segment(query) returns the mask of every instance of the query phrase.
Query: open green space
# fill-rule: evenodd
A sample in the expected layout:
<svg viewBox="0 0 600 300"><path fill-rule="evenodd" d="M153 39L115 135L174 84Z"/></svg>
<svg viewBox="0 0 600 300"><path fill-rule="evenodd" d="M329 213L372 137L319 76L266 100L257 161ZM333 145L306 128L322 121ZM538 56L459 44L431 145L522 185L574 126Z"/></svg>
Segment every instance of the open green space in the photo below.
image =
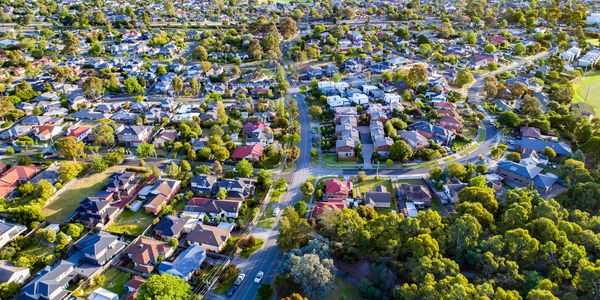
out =
<svg viewBox="0 0 600 300"><path fill-rule="evenodd" d="M49 222L60 223L76 209L79 207L80 202L89 196L92 196L101 190L105 188L109 181L109 176L117 170L114 168L110 168L104 172L95 174L81 178L73 179L77 181L72 183L53 201L42 210L42 214L46 217Z"/></svg>
<svg viewBox="0 0 600 300"><path fill-rule="evenodd" d="M240 254L240 257L243 258L248 258L255 252L261 248L262 248L263 244L264 244L264 240L259 238L255 238L256 244L252 247L242 251Z"/></svg>
<svg viewBox="0 0 600 300"><path fill-rule="evenodd" d="M362 299L359 292L358 288L347 281L337 277L336 280L336 288L324 299L329 300L337 300L341 299L350 300L358 300Z"/></svg>
<svg viewBox="0 0 600 300"><path fill-rule="evenodd" d="M600 109L600 97L596 96L600 94L600 71L594 71L596 72L591 72L583 78L576 81L573 86L575 90L575 94L573 102L585 102L591 105L596 109ZM587 102L586 99L586 94L587 96Z"/></svg>
<svg viewBox="0 0 600 300"><path fill-rule="evenodd" d="M109 226L107 230L114 233L134 235L138 235L142 233L152 222L154 216L145 212L143 208L141 208L136 212L132 211L128 209L125 209L110 226Z"/></svg>
<svg viewBox="0 0 600 300"><path fill-rule="evenodd" d="M93 284L89 285L82 291L81 296L85 298L91 294L94 290L100 287L104 288L117 294L122 297L126 291L125 285L130 278L131 278L131 274L127 272L121 271L115 268L111 267L101 274L105 277L104 283L100 286Z"/></svg>
<svg viewBox="0 0 600 300"><path fill-rule="evenodd" d="M359 164L359 160L338 160L337 158L337 154L333 153L325 153L327 154L322 154L322 160L324 164L334 164L332 165L339 164L350 165L355 164Z"/></svg>
<svg viewBox="0 0 600 300"><path fill-rule="evenodd" d="M50 246L41 243L33 242L28 246L20 251L21 256L30 256L42 258L46 256L46 255L53 254L55 249Z"/></svg>
<svg viewBox="0 0 600 300"><path fill-rule="evenodd" d="M273 215L274 207L271 206L267 206L256 226L260 228L270 229L271 228L275 225L275 217L273 217Z"/></svg>

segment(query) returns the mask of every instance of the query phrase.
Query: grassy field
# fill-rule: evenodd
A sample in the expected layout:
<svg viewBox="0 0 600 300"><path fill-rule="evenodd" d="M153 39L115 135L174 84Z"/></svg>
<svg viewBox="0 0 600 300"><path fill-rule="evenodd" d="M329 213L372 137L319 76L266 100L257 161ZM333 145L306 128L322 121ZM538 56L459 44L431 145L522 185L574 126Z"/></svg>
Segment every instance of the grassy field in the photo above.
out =
<svg viewBox="0 0 600 300"><path fill-rule="evenodd" d="M20 254L24 256L32 256L42 258L46 256L46 255L53 254L55 249L51 247L40 243L32 243L32 244L25 248L25 249L21 250Z"/></svg>
<svg viewBox="0 0 600 300"><path fill-rule="evenodd" d="M131 274L111 267L103 273L101 274L105 276L105 281L102 286L90 285L83 290L82 297L86 298L96 289L100 287L104 288L117 294L122 297L125 294L126 290L124 286L131 277Z"/></svg>
<svg viewBox="0 0 600 300"><path fill-rule="evenodd" d="M358 300L362 299L359 291L357 287L342 279L336 277L336 288L324 299L329 300L337 300L341 299L350 300Z"/></svg>
<svg viewBox="0 0 600 300"><path fill-rule="evenodd" d="M588 96L587 102L591 105L596 109L600 109L600 98L596 96L600 94L600 71L595 71L597 72L592 72L582 79L580 79L574 83L575 94L573 102L585 102L586 93ZM587 91L589 87L589 92Z"/></svg>
<svg viewBox="0 0 600 300"><path fill-rule="evenodd" d="M46 217L48 221L57 223L61 222L75 210L79 207L80 202L89 196L92 196L101 190L105 188L109 181L109 176L113 173L123 168L121 167L112 167L101 173L95 174L78 179L69 186L67 190L63 191L56 199L42 210L42 214Z"/></svg>
<svg viewBox="0 0 600 300"><path fill-rule="evenodd" d="M152 222L155 216L146 213L142 207L136 213L126 208L118 217L108 228L107 230L114 233L136 235L141 234Z"/></svg>
<svg viewBox="0 0 600 300"><path fill-rule="evenodd" d="M263 214L258 222L256 226L260 228L270 229L271 228L275 225L275 217L273 217L273 215L274 207L270 206L267 206Z"/></svg>
<svg viewBox="0 0 600 300"><path fill-rule="evenodd" d="M263 244L264 244L264 240L259 238L255 238L256 243L255 246L252 247L245 250L240 253L240 257L243 258L248 258L255 252L261 248L262 248Z"/></svg>

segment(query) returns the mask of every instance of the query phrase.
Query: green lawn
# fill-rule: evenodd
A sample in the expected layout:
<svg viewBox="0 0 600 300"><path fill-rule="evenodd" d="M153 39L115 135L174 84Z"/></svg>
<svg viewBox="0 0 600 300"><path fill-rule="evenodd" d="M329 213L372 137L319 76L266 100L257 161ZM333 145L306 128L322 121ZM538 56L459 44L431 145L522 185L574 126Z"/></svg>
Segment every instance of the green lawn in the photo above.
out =
<svg viewBox="0 0 600 300"><path fill-rule="evenodd" d="M84 289L80 297L87 298L93 291L99 287L101 287L118 294L121 298L125 293L126 289L124 286L131 277L131 273L121 271L112 267L101 274L105 276L105 281L103 285L99 286L95 285L90 285Z"/></svg>
<svg viewBox="0 0 600 300"><path fill-rule="evenodd" d="M600 71L596 71L590 73L582 79L580 79L574 84L575 94L573 101L576 102L585 102L586 93L588 95L587 99L587 103L591 105L596 109L600 109L600 98L596 96L600 94ZM589 87L589 92L587 91Z"/></svg>
<svg viewBox="0 0 600 300"><path fill-rule="evenodd" d="M155 217L155 215L147 214L142 207L136 213L126 208L118 217L108 228L107 230L114 233L124 234L137 235L141 234L152 222Z"/></svg>
<svg viewBox="0 0 600 300"><path fill-rule="evenodd" d="M262 248L263 244L264 244L264 240L259 238L255 238L256 243L255 246L252 247L245 250L240 253L240 257L243 258L248 258L255 252L261 248Z"/></svg>
<svg viewBox="0 0 600 300"><path fill-rule="evenodd" d="M360 162L357 160L338 160L337 158L337 154L333 153L322 154L322 160L324 164L356 164Z"/></svg>
<svg viewBox="0 0 600 300"><path fill-rule="evenodd" d="M337 300L341 299L350 300L358 300L362 299L359 291L357 287L342 279L338 277L336 280L336 288L324 299L329 300Z"/></svg>
<svg viewBox="0 0 600 300"><path fill-rule="evenodd" d="M34 242L32 244L20 251L20 254L24 256L32 256L42 258L46 256L46 255L53 254L55 249L51 247L40 243Z"/></svg>
<svg viewBox="0 0 600 300"><path fill-rule="evenodd" d="M587 42L590 44L597 47L600 46L599 39L595 38L589 38L588 37Z"/></svg>
<svg viewBox="0 0 600 300"><path fill-rule="evenodd" d="M60 223L76 209L79 207L80 202L89 196L92 196L104 188L108 184L110 175L118 169L110 168L104 172L77 179L64 191L50 204L43 208L42 213L47 219L49 222Z"/></svg>
<svg viewBox="0 0 600 300"><path fill-rule="evenodd" d="M275 225L275 217L272 216L274 209L275 208L271 206L267 206L263 214L258 222L256 226L260 228L270 229L271 228Z"/></svg>

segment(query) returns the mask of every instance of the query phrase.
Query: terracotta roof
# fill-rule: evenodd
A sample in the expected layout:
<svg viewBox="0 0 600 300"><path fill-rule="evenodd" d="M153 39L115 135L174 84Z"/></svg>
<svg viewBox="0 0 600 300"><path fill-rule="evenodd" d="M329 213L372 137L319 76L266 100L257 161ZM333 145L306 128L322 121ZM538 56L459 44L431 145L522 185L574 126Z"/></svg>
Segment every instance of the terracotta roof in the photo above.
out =
<svg viewBox="0 0 600 300"><path fill-rule="evenodd" d="M80 125L73 128L71 128L69 133L68 136L77 137L81 136L82 135L86 132L92 128L89 126L84 125Z"/></svg>
<svg viewBox="0 0 600 300"><path fill-rule="evenodd" d="M334 179L328 179L326 183L326 193L329 194L348 194L349 192L352 188L352 183L344 180Z"/></svg>
<svg viewBox="0 0 600 300"><path fill-rule="evenodd" d="M161 256L163 256L172 249L168 243L144 237L142 237L127 249L127 253L129 254L132 261L138 264L148 264L156 261Z"/></svg>
<svg viewBox="0 0 600 300"><path fill-rule="evenodd" d="M249 156L250 154L254 158L259 159L263 154L264 149L261 145L257 144L256 144L252 146L239 146L236 148L231 156L231 158L236 159L242 159Z"/></svg>

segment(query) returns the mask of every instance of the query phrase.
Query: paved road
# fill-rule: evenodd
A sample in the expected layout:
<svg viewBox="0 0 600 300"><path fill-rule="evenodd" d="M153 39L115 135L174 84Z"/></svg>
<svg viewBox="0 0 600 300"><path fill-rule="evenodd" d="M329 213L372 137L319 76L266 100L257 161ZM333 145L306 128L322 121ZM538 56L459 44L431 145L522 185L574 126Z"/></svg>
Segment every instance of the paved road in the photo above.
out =
<svg viewBox="0 0 600 300"><path fill-rule="evenodd" d="M262 283L272 283L279 266L282 256L282 252L277 248L276 243L279 227L277 226L271 229L266 229L255 227L252 229L250 234L266 240L263 247L252 255L249 259L235 259L234 262L242 272L246 273L246 278L232 299L251 300L255 299L260 284L254 283L254 278L259 271L263 271L265 275ZM281 197L279 204L270 204L279 207L282 212L285 207L292 205L301 199L300 185L305 182L308 177L311 173L311 160L310 156L311 144L310 119L308 113L308 109L301 94L295 93L293 95L296 99L298 104L299 118L301 125L301 140L299 146L301 150L301 154L296 163L296 167L292 173L287 192ZM276 219L276 225L279 220L279 215Z"/></svg>

